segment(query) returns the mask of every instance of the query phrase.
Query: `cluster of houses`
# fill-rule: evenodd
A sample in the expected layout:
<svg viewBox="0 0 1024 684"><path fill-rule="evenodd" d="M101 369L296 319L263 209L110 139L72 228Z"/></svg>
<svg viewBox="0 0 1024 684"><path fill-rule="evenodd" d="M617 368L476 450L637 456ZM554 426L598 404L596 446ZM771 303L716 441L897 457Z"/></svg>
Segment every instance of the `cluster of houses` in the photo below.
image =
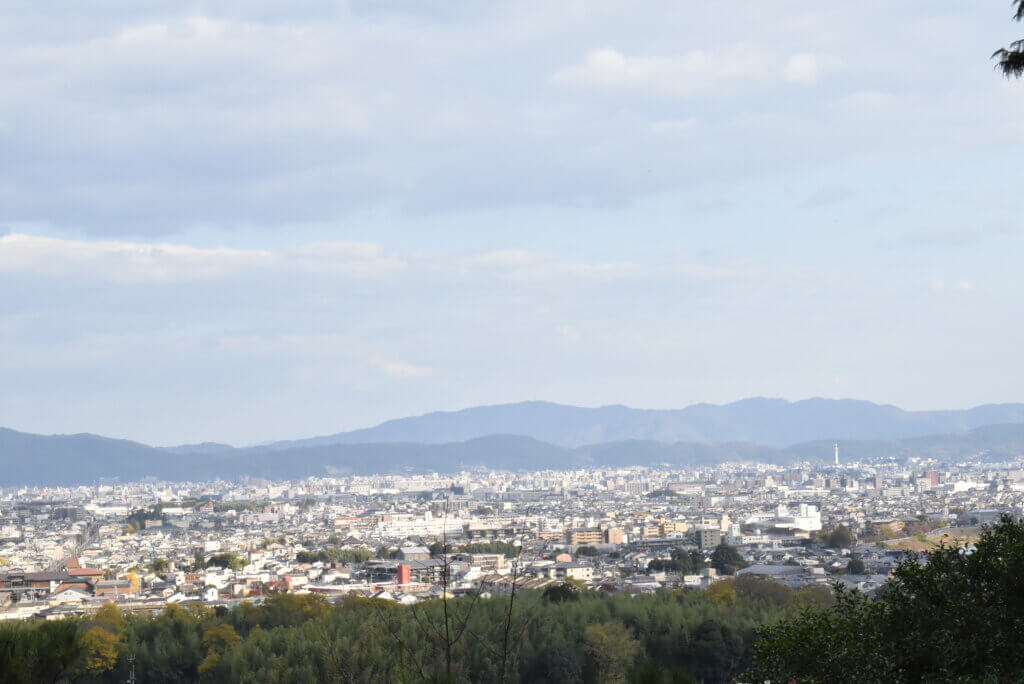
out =
<svg viewBox="0 0 1024 684"><path fill-rule="evenodd" d="M887 544L917 530L989 523L1024 505L1024 472L1013 465L969 464L940 469L932 465L891 463L815 470L753 464L729 464L688 471L651 468L360 478L317 478L287 483L144 483L58 489L0 490L0 617L52 616L88 611L108 600L139 610L156 610L168 603L198 601L213 605L260 600L272 592L318 593L330 599L356 594L410 603L472 592L505 593L513 586L538 589L571 579L595 590L636 593L672 588L705 589L725 576L708 565L682 573L655 571L676 549L695 550L707 561L721 543L737 548L747 567L738 570L791 586L815 586L840 581L869 592L882 585L901 553ZM821 543L823 537L841 525L855 538L843 548ZM856 557L858 573L847 566Z"/></svg>

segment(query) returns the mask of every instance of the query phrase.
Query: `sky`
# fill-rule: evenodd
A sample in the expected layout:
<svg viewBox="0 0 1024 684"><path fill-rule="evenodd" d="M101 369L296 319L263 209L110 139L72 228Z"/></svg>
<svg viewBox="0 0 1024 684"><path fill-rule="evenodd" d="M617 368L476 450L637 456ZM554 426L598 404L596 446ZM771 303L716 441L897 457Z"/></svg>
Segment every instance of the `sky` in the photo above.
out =
<svg viewBox="0 0 1024 684"><path fill-rule="evenodd" d="M0 426L37 433L91 432L162 445L207 441L245 444L339 432L406 415L531 399L573 404L669 408L755 396L860 398L920 410L1023 400L1024 202L1024 83L999 77L989 55L1024 34L1007 1L624 1L316 0L215 2L108 0L86 3L12 0L0 4Z"/></svg>

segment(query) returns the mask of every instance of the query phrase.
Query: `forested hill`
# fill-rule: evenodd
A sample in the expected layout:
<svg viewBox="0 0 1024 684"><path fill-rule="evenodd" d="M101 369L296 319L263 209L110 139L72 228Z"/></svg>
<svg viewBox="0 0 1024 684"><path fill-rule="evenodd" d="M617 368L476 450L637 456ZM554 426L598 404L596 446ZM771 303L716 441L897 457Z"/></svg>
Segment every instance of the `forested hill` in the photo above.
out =
<svg viewBox="0 0 1024 684"><path fill-rule="evenodd" d="M102 478L184 480L258 478L289 479L313 476L454 472L478 469L518 470L561 469L639 465L658 466L691 466L736 461L788 464L797 462L828 463L832 457L832 441L828 440L776 447L744 443L668 443L634 440L567 448L520 436L498 435L444 444L387 443L343 444L277 450L266 447L235 449L221 445L201 445L168 449L90 435L41 436L0 429L0 486L91 484ZM938 435L896 440L842 441L843 459L851 460L887 457L925 456L945 460L983 459L1004 460L1024 456L1024 425L985 426L959 435Z"/></svg>
<svg viewBox="0 0 1024 684"><path fill-rule="evenodd" d="M529 402L472 408L451 412L440 412L388 421L375 427L321 437L274 443L272 448L377 442L451 443L496 434L519 435L566 447L631 440L708 443L737 442L782 446L818 440L888 440L936 434L957 434L986 425L1024 423L1024 404L985 405L966 410L906 411L894 406L854 400L811 399L793 402L780 399L752 398L724 405L698 404L676 410L648 410L617 406L586 408L543 402Z"/></svg>

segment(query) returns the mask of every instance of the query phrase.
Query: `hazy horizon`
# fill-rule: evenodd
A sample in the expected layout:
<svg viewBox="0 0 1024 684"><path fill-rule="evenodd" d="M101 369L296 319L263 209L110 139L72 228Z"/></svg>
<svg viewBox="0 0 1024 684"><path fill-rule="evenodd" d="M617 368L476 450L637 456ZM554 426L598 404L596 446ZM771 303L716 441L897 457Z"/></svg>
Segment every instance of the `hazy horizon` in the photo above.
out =
<svg viewBox="0 0 1024 684"><path fill-rule="evenodd" d="M0 373L0 425L36 434L93 432L162 445L211 441L245 444L352 430L403 416L538 398L564 404L678 408L700 402L722 404L752 396L861 398L917 411L1020 401L1024 324L1013 314L1024 297L1020 146L1024 139L1024 89L993 71L992 51L1020 37L1004 0L972 3L733 3L571 3L309 2L221 7L115 0L99 7L13 2L0 9Z"/></svg>
<svg viewBox="0 0 1024 684"><path fill-rule="evenodd" d="M641 411L676 411L699 406L727 407L745 402L764 400L769 401L783 401L790 405L811 401L821 400L831 402L865 402L880 407L890 407L912 413L963 411L1001 404L989 402L970 406L911 409L886 402L881 402L845 397L807 397L793 400L780 397L756 396L720 403L702 402L672 407L647 407L618 404L593 405L571 404L534 399L426 411L422 413L393 416L371 424L329 428L313 434L293 434L256 441L229 442L225 440L210 439L200 440L172 440L165 442L153 442L131 438L123 434L103 433L88 429L71 432L45 431L36 432L22 429L12 425L0 425L0 429L8 429L23 433L44 436L72 436L82 434L90 434L113 439L123 439L155 447L172 447L202 444L220 444L238 448L256 447L282 442L302 441L335 435L374 429L393 422L426 417L439 414L455 414L476 409L496 408L526 404L544 404L562 407L592 410L617 407ZM515 432L502 433L498 432L491 434L517 436ZM1022 402L1006 402L1002 405L1017 404Z"/></svg>

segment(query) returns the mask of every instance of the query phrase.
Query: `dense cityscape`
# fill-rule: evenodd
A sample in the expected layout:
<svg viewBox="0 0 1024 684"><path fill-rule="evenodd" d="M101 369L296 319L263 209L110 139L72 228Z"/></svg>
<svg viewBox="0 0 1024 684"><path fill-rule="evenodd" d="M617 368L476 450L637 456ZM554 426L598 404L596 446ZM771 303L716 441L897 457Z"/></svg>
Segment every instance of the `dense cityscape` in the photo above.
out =
<svg viewBox="0 0 1024 684"><path fill-rule="evenodd" d="M108 483L70 488L8 488L0 493L0 617L7 619L84 614L112 601L130 611L160 611L168 603L199 603L212 606L257 602L270 593L320 594L331 601L355 594L408 604L449 595L509 593L513 581L537 589L569 579L597 591L631 594L678 588L706 589L729 575L755 573L793 587L829 585L837 580L868 593L878 589L905 551L926 551L941 539L971 541L981 524L996 522L1003 513L1019 515L1024 501L1024 465L965 461L954 465L910 460L906 462L852 463L787 468L754 464L731 464L694 470L640 468L390 477L316 478L290 482Z"/></svg>

